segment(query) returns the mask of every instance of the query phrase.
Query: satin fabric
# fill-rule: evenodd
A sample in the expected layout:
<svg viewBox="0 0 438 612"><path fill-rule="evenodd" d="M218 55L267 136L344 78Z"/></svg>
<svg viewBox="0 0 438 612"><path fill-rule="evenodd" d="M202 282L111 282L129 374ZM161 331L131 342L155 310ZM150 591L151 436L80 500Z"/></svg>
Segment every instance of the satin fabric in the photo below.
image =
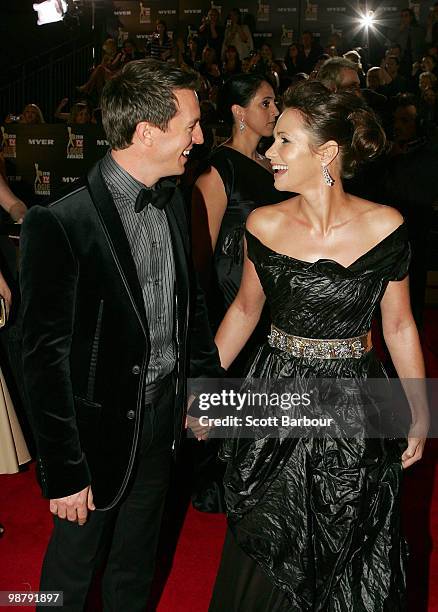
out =
<svg viewBox="0 0 438 612"><path fill-rule="evenodd" d="M234 299L240 286L243 263L243 239L245 223L247 218L251 211L261 206L280 202L290 197L290 193L277 191L274 186L274 177L269 171L256 162L230 147L224 146L217 148L212 154L208 163L217 170L223 182L227 198L227 206L222 221L214 254L214 266L219 292L222 296L221 305L221 318Z"/></svg>
<svg viewBox="0 0 438 612"><path fill-rule="evenodd" d="M212 154L208 163L217 170L223 182L227 198L227 206L222 221L213 258L214 273L208 299L209 314L214 330L218 327L230 305L236 296L240 286L243 268L243 239L246 220L251 211L259 207L284 201L292 195L288 192L281 192L275 189L273 175L258 163L230 147L220 146ZM266 335L269 322L265 312L256 330L245 349L233 365L230 375L236 377L241 376L249 358L253 356L254 351Z"/></svg>
<svg viewBox="0 0 438 612"><path fill-rule="evenodd" d="M307 612L327 611L334 612L394 612L405 609L405 574L406 546L400 530L401 445L398 440L325 438L300 438L244 440L238 438L225 443L223 455L228 461L224 483L229 525L238 546L269 578L283 606L285 593L289 601L289 610ZM248 256L254 264L265 292L273 323L287 333L312 338L347 338L366 333L389 281L402 279L408 272L410 254L406 226L402 225L348 267L327 259L311 263L274 252L247 231ZM258 351L246 377L281 381L290 378L303 380L316 377L329 379L383 377L385 373L372 350L358 359L323 360L293 356L270 346L266 341ZM211 609L247 611L244 597L236 603L235 592L227 596L227 585L219 572ZM239 574L238 558L225 549L221 567L232 567ZM347 407L353 411L360 409L352 394ZM274 602L264 612L276 609Z"/></svg>

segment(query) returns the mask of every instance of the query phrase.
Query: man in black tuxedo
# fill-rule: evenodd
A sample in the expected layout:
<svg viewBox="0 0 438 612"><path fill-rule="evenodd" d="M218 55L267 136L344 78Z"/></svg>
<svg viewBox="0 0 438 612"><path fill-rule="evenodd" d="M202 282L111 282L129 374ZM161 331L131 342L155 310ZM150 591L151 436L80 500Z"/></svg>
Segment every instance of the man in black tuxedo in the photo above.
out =
<svg viewBox="0 0 438 612"><path fill-rule="evenodd" d="M109 553L103 581L104 610L137 612L145 609L153 574L156 549L172 456L178 450L185 419L186 377L190 374L219 376L219 359L210 335L202 294L198 291L191 265L185 207L180 193L166 177L182 174L192 146L203 142L195 76L153 59L131 62L106 85L102 98L103 124L112 150L90 171L85 184L48 207L32 207L23 225L21 272L24 324L23 358L25 383L37 444L40 482L54 517L54 529L44 560L40 589L64 591L64 611L82 611L91 579L104 550ZM193 357L188 364L189 349Z"/></svg>

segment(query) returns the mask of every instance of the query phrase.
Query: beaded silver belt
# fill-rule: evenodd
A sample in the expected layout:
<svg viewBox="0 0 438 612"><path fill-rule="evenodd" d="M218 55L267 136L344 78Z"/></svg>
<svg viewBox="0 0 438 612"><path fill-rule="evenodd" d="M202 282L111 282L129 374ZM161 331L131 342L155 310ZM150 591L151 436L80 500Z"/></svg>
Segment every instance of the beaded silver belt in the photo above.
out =
<svg viewBox="0 0 438 612"><path fill-rule="evenodd" d="M371 332L356 337L343 339L317 339L300 337L285 333L274 325L271 325L271 332L268 336L268 342L270 346L284 351L289 353L295 357L302 357L322 359L338 359L353 358L358 359L372 348L371 337Z"/></svg>

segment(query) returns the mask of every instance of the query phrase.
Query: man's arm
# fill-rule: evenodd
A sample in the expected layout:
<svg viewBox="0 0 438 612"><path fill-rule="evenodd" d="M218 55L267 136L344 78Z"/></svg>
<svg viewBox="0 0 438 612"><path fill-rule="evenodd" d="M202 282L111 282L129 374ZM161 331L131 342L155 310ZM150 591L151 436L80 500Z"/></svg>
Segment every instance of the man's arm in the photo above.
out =
<svg viewBox="0 0 438 612"><path fill-rule="evenodd" d="M90 484L90 473L80 444L76 420L70 370L70 355L74 321L78 270L78 265L63 227L50 209L34 206L26 216L21 235L21 269L20 273L23 315L23 351L24 381L38 452L41 483L44 496L52 499L65 497L83 490Z"/></svg>

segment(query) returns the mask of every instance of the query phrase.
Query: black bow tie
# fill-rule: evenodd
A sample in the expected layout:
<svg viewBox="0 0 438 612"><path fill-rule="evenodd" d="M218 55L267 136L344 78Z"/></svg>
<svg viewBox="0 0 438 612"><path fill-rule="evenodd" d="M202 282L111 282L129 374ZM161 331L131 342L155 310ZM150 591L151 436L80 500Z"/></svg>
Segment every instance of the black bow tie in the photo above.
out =
<svg viewBox="0 0 438 612"><path fill-rule="evenodd" d="M158 182L154 188L149 188L145 187L141 189L137 196L135 204L135 212L139 214L149 203L157 208L162 210L172 197L175 191L175 185L170 179L166 179Z"/></svg>

